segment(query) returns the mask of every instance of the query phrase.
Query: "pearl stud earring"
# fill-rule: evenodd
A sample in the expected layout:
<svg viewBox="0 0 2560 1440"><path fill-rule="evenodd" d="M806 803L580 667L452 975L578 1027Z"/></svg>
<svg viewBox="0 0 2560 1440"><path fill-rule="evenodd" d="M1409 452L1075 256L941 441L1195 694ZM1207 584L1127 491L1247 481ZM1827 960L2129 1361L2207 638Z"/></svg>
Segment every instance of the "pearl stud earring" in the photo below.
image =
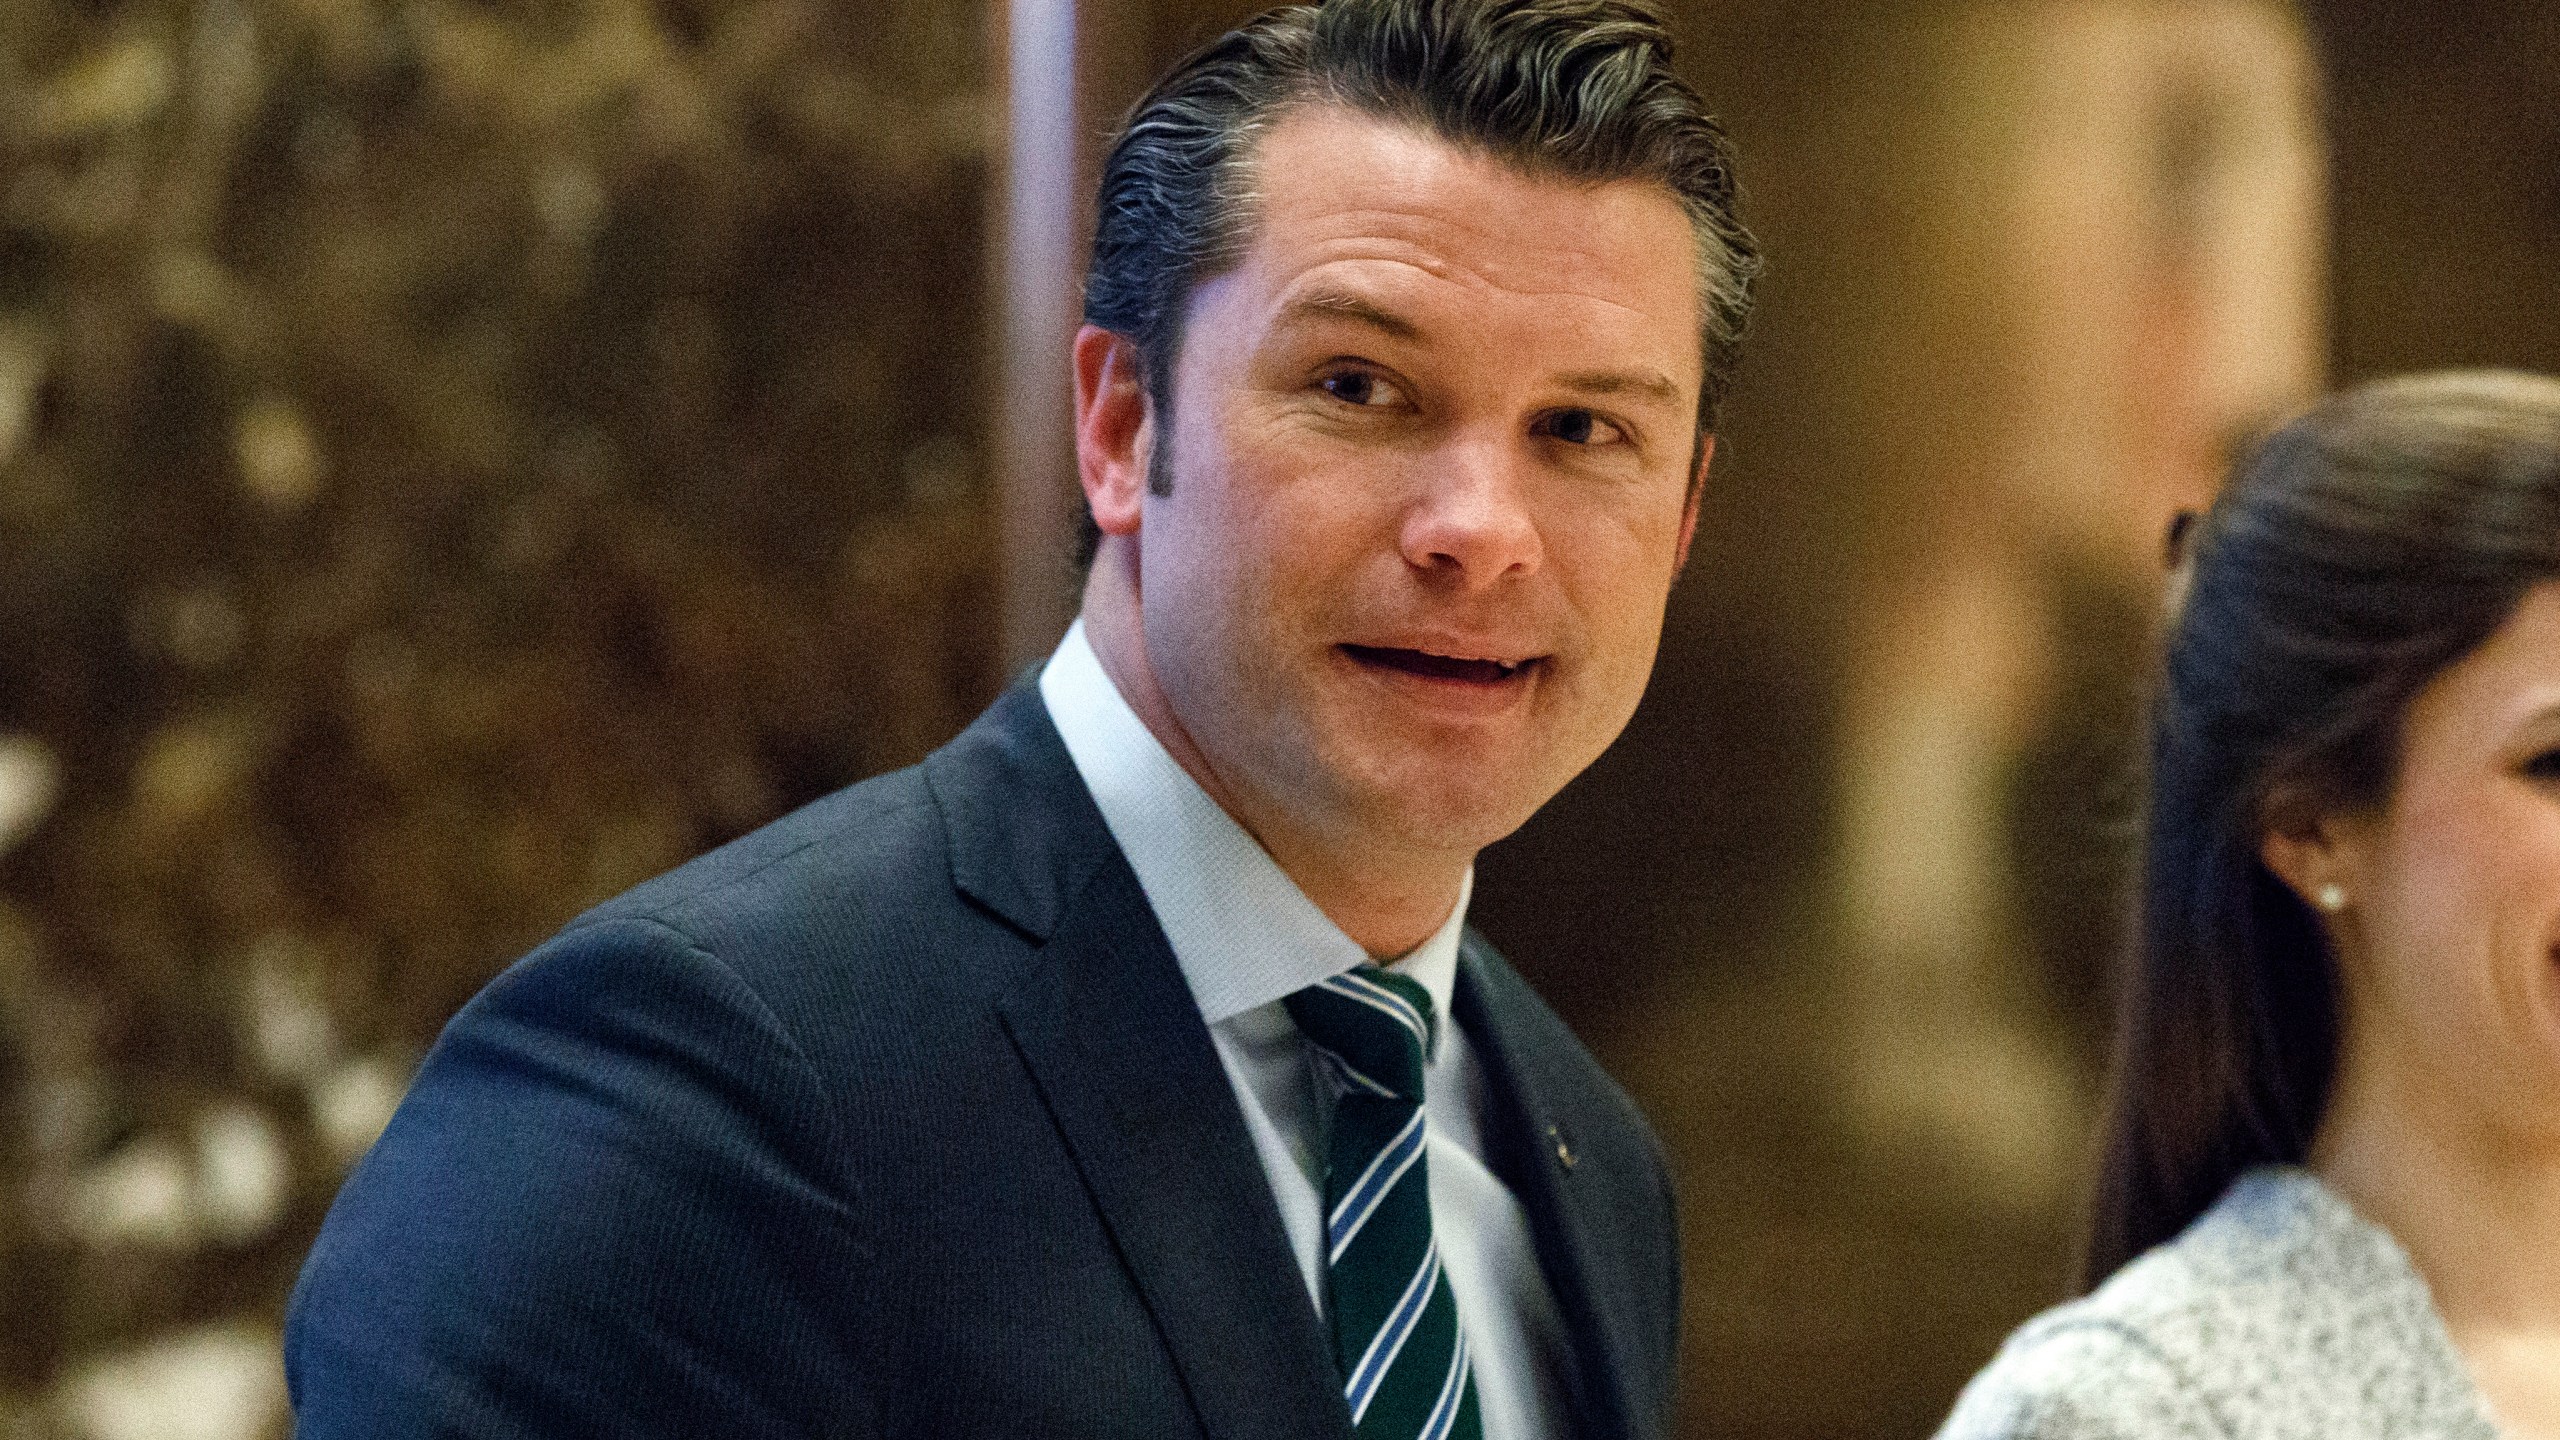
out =
<svg viewBox="0 0 2560 1440"><path fill-rule="evenodd" d="M2329 882L2318 887L2315 893L2315 902L2322 911L2334 914L2343 910L2347 903L2347 896L2342 886Z"/></svg>

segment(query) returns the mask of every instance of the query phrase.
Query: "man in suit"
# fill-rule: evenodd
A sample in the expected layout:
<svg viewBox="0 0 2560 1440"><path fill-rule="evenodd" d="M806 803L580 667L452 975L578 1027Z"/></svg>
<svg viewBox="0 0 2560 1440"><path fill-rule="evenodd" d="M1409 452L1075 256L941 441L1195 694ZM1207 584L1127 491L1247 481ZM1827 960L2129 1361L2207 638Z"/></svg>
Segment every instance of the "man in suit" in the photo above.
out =
<svg viewBox="0 0 2560 1440"><path fill-rule="evenodd" d="M1515 828L1617 736L1640 697L1690 535L1755 254L1733 215L1728 146L1669 64L1659 21L1630 0L1339 0L1267 14L1187 60L1134 109L1107 167L1084 326L1074 342L1079 466L1095 529L1081 618L1050 661L922 766L857 785L596 909L502 976L456 1018L329 1218L294 1297L286 1356L304 1438L616 1436L1660 1437L1668 1423L1678 1310L1677 1239L1665 1165L1634 1106L1464 919L1476 851Z"/></svg>

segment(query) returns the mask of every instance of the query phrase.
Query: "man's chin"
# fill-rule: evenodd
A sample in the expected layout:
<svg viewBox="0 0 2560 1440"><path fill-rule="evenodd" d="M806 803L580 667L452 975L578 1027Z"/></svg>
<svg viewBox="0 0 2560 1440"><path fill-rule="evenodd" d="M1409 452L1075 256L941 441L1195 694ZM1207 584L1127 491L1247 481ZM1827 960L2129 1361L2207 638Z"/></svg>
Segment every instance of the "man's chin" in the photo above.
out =
<svg viewBox="0 0 2560 1440"><path fill-rule="evenodd" d="M1518 761L1479 760L1398 767L1392 776L1375 776L1359 788L1358 808L1364 828L1384 843L1411 850L1472 854L1514 833L1562 786L1521 784L1532 772Z"/></svg>

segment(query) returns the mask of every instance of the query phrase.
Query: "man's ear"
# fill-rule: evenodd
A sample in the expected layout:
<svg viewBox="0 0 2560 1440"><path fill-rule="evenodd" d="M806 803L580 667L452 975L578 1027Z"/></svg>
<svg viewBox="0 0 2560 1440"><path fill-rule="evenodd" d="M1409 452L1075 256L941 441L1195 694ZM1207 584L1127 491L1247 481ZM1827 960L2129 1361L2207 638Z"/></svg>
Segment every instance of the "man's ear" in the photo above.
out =
<svg viewBox="0 0 2560 1440"><path fill-rule="evenodd" d="M1134 535L1139 526L1153 444L1154 417L1137 345L1125 336L1087 324L1079 329L1072 348L1076 390L1076 443L1080 482L1097 527L1106 535Z"/></svg>
<svg viewBox="0 0 2560 1440"><path fill-rule="evenodd" d="M1706 481L1717 438L1711 433L1700 437L1694 471L1689 478L1676 543L1674 572L1675 576L1685 569L1697 526Z"/></svg>

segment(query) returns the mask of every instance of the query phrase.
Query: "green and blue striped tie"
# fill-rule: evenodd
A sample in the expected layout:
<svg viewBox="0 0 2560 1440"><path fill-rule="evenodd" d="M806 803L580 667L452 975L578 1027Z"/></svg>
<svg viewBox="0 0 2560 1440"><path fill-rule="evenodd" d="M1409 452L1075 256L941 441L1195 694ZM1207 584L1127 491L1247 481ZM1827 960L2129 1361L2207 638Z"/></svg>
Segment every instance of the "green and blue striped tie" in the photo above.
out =
<svg viewBox="0 0 2560 1440"><path fill-rule="evenodd" d="M1430 995L1417 983L1372 965L1363 965L1287 997L1287 1009L1315 1048L1335 1095L1325 1189L1333 1332L1354 1427L1359 1440L1481 1440L1481 1424L1468 1349L1433 1231L1425 1156L1424 1067L1437 1038Z"/></svg>

